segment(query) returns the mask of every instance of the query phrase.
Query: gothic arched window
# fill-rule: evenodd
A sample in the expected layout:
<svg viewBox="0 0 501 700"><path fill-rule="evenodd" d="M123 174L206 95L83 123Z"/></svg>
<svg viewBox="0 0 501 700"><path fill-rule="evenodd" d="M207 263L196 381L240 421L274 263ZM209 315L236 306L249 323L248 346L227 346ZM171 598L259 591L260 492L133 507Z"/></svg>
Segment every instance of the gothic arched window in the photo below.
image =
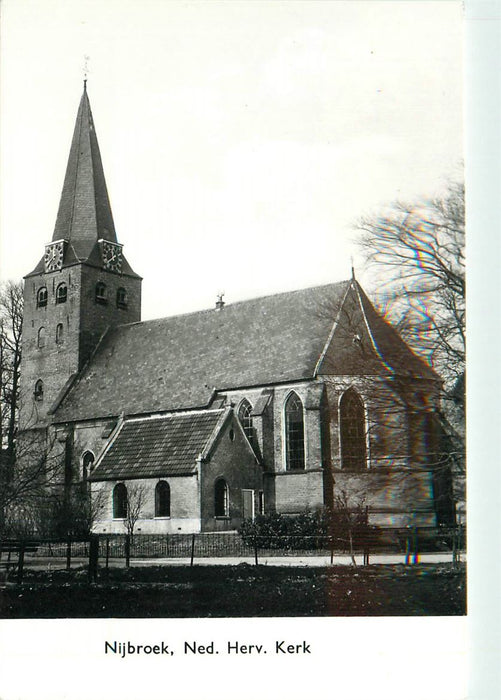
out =
<svg viewBox="0 0 501 700"><path fill-rule="evenodd" d="M90 451L85 451L82 457L82 480L85 481L89 475L93 468L94 464L95 458L94 454Z"/></svg>
<svg viewBox="0 0 501 700"><path fill-rule="evenodd" d="M126 289L121 287L117 290L116 299L116 303L117 307L122 309L126 309L128 305L128 301Z"/></svg>
<svg viewBox="0 0 501 700"><path fill-rule="evenodd" d="M113 490L112 503L113 501L113 519L123 519L127 517L127 488L124 483L118 483Z"/></svg>
<svg viewBox="0 0 501 700"><path fill-rule="evenodd" d="M107 304L107 290L106 285L102 282L97 282L95 289L95 299L96 303L103 304Z"/></svg>
<svg viewBox="0 0 501 700"><path fill-rule="evenodd" d="M221 478L216 481L215 486L215 517L228 517L229 513L229 496L228 485L224 479Z"/></svg>
<svg viewBox="0 0 501 700"><path fill-rule="evenodd" d="M159 481L156 486L155 491L155 517L170 517L170 489L169 484L165 481Z"/></svg>
<svg viewBox="0 0 501 700"><path fill-rule="evenodd" d="M67 299L67 286L64 282L60 284L59 284L56 290L56 304L66 303Z"/></svg>
<svg viewBox="0 0 501 700"><path fill-rule="evenodd" d="M241 404L238 411L238 417L249 442L253 443L254 437L254 432L253 421L251 413L252 411L252 407L250 403L245 398Z"/></svg>
<svg viewBox="0 0 501 700"><path fill-rule="evenodd" d="M47 288L43 287L38 290L37 295L37 308L46 307L47 305L47 301L48 297Z"/></svg>
<svg viewBox="0 0 501 700"><path fill-rule="evenodd" d="M285 405L285 431L286 453L286 469L290 470L305 469L304 431L304 422L303 407L300 397L293 391L287 399Z"/></svg>
<svg viewBox="0 0 501 700"><path fill-rule="evenodd" d="M41 379L40 379L35 383L34 396L35 400L38 401L42 401L43 399L43 383Z"/></svg>
<svg viewBox="0 0 501 700"><path fill-rule="evenodd" d="M343 395L340 402L340 427L341 449L341 461L343 469L359 471L366 468L366 447L365 414L364 407L361 398L354 389L348 389Z"/></svg>
<svg viewBox="0 0 501 700"><path fill-rule="evenodd" d="M46 337L45 330L45 326L44 328L43 326L39 328L37 340L37 344L38 348L42 348L45 347Z"/></svg>

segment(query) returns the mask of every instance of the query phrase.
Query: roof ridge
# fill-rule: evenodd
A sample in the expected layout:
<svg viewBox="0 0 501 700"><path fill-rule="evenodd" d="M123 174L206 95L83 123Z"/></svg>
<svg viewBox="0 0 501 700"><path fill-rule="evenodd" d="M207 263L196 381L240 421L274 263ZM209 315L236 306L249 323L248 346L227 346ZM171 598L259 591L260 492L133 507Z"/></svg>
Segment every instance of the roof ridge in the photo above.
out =
<svg viewBox="0 0 501 700"><path fill-rule="evenodd" d="M223 311L218 311L213 307L169 315L152 319L148 319L141 321L116 326L114 330L135 325L152 324L159 323L168 319L172 319L193 316L199 314L207 314L216 312L224 316L225 311L229 308L233 308L245 304L273 298L284 297L288 295L316 290L327 289L331 287L339 287L344 284L349 284L351 280L344 280L336 282L328 283L323 285L319 285L281 292L273 293L261 296L238 300L234 302L225 303Z"/></svg>

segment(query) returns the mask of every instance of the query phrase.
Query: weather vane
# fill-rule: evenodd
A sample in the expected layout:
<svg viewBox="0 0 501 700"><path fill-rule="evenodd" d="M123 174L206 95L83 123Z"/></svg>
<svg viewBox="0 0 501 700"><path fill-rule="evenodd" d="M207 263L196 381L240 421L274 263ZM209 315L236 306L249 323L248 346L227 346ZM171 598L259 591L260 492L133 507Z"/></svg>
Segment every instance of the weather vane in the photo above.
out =
<svg viewBox="0 0 501 700"><path fill-rule="evenodd" d="M88 74L89 72L88 62L90 61L90 56L86 55L84 55L84 64L83 68L84 80L84 86L86 86Z"/></svg>

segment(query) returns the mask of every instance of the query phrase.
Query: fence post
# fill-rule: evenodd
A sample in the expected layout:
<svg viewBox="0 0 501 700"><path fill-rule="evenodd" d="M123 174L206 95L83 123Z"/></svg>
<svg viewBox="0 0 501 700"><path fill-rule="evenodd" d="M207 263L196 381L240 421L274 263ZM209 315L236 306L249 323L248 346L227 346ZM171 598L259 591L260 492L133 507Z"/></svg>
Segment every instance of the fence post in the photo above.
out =
<svg viewBox="0 0 501 700"><path fill-rule="evenodd" d="M194 566L193 565L194 560L195 540L195 533L192 534L191 548L191 552L190 567Z"/></svg>
<svg viewBox="0 0 501 700"><path fill-rule="evenodd" d="M109 560L110 548L109 535L107 535L106 538L106 556L105 563L106 571L108 571L109 567Z"/></svg>
<svg viewBox="0 0 501 700"><path fill-rule="evenodd" d="M410 551L411 547L410 536L408 535L407 534L406 541L405 564L408 565L410 562Z"/></svg>
<svg viewBox="0 0 501 700"><path fill-rule="evenodd" d="M66 559L66 568L68 571L71 567L71 537L69 534L67 537Z"/></svg>
<svg viewBox="0 0 501 700"><path fill-rule="evenodd" d="M369 533L366 529L364 541L363 565L369 565L369 552L370 548L369 539Z"/></svg>
<svg viewBox="0 0 501 700"><path fill-rule="evenodd" d="M125 564L128 569L130 566L130 534L126 534L125 539Z"/></svg>
<svg viewBox="0 0 501 700"><path fill-rule="evenodd" d="M418 531L416 527L414 527L413 530L413 554L412 561L413 565L418 563Z"/></svg>
<svg viewBox="0 0 501 700"><path fill-rule="evenodd" d="M257 535L255 535L254 538L254 548L255 564L257 567L258 563L258 552Z"/></svg>
<svg viewBox="0 0 501 700"><path fill-rule="evenodd" d="M333 564L334 548L334 540L332 536L329 538L330 544L330 562L331 566Z"/></svg>
<svg viewBox="0 0 501 700"><path fill-rule="evenodd" d="M91 534L89 540L89 567L88 572L89 582L95 582L97 579L97 570L99 551L99 536L95 534Z"/></svg>
<svg viewBox="0 0 501 700"><path fill-rule="evenodd" d="M25 543L22 541L20 545L18 557L18 564L17 581L18 585L22 583L24 564L25 547Z"/></svg>

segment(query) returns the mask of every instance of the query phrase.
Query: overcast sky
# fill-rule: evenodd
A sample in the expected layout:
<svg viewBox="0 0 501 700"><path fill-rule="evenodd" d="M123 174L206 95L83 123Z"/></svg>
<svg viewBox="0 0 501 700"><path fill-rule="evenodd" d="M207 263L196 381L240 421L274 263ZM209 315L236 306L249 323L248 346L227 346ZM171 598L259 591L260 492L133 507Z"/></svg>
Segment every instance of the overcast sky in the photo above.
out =
<svg viewBox="0 0 501 700"><path fill-rule="evenodd" d="M182 2L109 0L99 1L3 0L1 24L1 278L20 278L35 266L52 234L77 110L82 90L84 55L89 56L88 88L119 240L131 265L144 279L144 319L212 306L220 290L226 302L348 278L353 255L359 279L365 280L351 225L362 215L377 211L396 198L412 200L441 192L448 178L459 176L462 159L462 44L461 3L452 2Z"/></svg>

